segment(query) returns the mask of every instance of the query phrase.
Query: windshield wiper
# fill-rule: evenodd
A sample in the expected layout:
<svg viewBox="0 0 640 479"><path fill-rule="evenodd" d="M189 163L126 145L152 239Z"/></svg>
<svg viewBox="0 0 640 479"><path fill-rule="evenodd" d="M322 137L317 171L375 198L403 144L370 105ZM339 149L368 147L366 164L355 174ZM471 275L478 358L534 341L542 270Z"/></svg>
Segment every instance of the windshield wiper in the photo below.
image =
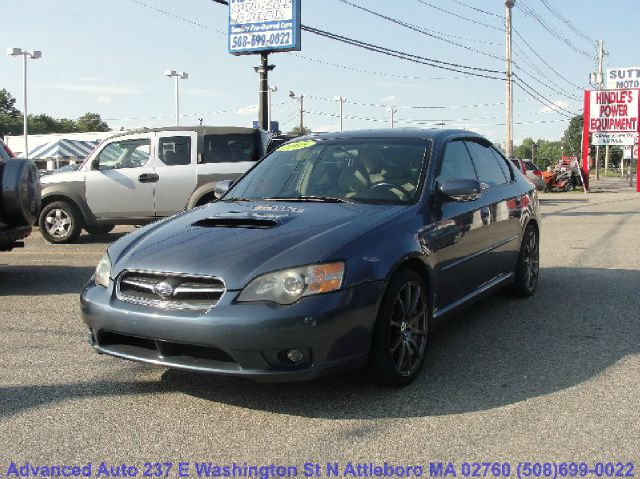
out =
<svg viewBox="0 0 640 479"><path fill-rule="evenodd" d="M264 198L263 201L280 201L303 202L315 202L338 203L353 203L345 198L331 197L325 196L305 195L307 196L301 195L302 196L290 197L282 197Z"/></svg>

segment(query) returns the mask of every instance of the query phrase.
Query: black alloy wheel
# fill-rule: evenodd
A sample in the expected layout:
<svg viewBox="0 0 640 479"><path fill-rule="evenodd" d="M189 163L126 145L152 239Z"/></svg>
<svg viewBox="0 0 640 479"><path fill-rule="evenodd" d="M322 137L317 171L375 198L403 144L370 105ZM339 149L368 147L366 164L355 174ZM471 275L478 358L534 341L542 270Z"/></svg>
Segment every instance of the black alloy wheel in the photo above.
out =
<svg viewBox="0 0 640 479"><path fill-rule="evenodd" d="M539 261L539 236L535 226L529 225L526 229L523 238L517 266L515 280L510 290L514 295L522 297L528 297L534 294L538 283L540 266Z"/></svg>
<svg viewBox="0 0 640 479"><path fill-rule="evenodd" d="M390 282L382 302L376 325L369 365L369 372L374 381L384 385L395 386L403 386L409 384L417 377L425 356L429 330L429 321L430 315L427 289L420 275L411 270L403 270L396 274Z"/></svg>

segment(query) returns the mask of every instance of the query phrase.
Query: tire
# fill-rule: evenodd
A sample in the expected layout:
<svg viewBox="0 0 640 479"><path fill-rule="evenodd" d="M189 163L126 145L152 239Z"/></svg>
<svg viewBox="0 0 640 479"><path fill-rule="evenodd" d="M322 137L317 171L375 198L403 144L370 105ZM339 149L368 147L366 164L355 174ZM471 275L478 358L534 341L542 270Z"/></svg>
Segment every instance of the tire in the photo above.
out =
<svg viewBox="0 0 640 479"><path fill-rule="evenodd" d="M10 159L0 166L1 188L1 204L5 221L12 226L29 226L34 224L38 218L41 202L41 187L37 169L33 161Z"/></svg>
<svg viewBox="0 0 640 479"><path fill-rule="evenodd" d="M86 232L92 235L105 235L111 232L115 227L115 225L94 225L90 226L85 224L84 228Z"/></svg>
<svg viewBox="0 0 640 479"><path fill-rule="evenodd" d="M66 201L54 201L43 208L38 221L41 234L48 242L56 244L71 243L75 241L79 236L83 227L81 214L76 206Z"/></svg>
<svg viewBox="0 0 640 479"><path fill-rule="evenodd" d="M564 191L569 192L574 190L575 189L575 185L573 181L573 179L569 179L565 185L564 190Z"/></svg>
<svg viewBox="0 0 640 479"><path fill-rule="evenodd" d="M368 367L369 378L374 382L386 386L405 386L413 382L418 375L424 361L430 324L430 310L426 285L419 274L412 270L401 270L394 275L388 285L383 297L376 322ZM405 303L412 305L407 315Z"/></svg>
<svg viewBox="0 0 640 479"><path fill-rule="evenodd" d="M525 230L523 237L519 256L515 272L515 281L511 286L509 292L513 295L519 297L531 297L535 292L537 287L539 276L539 237L537 229L533 225L529 225Z"/></svg>

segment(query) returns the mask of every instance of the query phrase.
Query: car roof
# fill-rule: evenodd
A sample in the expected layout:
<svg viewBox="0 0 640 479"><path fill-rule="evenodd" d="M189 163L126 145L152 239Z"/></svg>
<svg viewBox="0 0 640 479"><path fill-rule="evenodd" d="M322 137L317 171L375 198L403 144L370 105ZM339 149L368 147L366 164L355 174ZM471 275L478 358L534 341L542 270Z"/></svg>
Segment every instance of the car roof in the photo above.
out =
<svg viewBox="0 0 640 479"><path fill-rule="evenodd" d="M463 136L477 138L485 138L480 135L469 130L451 129L430 129L408 128L388 128L386 129L374 129L347 131L315 134L310 134L296 138L296 140L305 140L352 139L395 138L418 139L443 140L451 136Z"/></svg>
<svg viewBox="0 0 640 479"><path fill-rule="evenodd" d="M110 139L129 135L153 132L176 131L196 131L199 135L218 134L216 135L233 134L254 134L258 132L265 132L262 130L246 127L226 126L172 126L174 127L143 128L119 132L115 132L114 135L109 137Z"/></svg>

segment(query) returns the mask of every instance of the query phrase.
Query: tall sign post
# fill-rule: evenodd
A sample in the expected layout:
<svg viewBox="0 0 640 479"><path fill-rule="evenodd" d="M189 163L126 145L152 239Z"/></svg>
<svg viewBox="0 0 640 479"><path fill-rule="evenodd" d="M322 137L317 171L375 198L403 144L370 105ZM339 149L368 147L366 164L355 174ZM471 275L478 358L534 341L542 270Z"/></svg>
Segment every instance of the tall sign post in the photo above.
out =
<svg viewBox="0 0 640 479"><path fill-rule="evenodd" d="M260 76L260 103L259 118L260 128L268 130L270 125L268 73L274 69L275 65L269 65L268 58L269 53L289 51L299 51L301 47L301 0L229 0L229 52L235 55L260 54L261 58L260 66L254 68Z"/></svg>
<svg viewBox="0 0 640 479"><path fill-rule="evenodd" d="M622 145L635 143L635 137L640 131L640 89L616 89L612 90L586 90L584 98L584 115L582 161L582 167L585 173L588 189L589 159L591 140L591 134L593 134L593 144L601 145L614 144Z"/></svg>

